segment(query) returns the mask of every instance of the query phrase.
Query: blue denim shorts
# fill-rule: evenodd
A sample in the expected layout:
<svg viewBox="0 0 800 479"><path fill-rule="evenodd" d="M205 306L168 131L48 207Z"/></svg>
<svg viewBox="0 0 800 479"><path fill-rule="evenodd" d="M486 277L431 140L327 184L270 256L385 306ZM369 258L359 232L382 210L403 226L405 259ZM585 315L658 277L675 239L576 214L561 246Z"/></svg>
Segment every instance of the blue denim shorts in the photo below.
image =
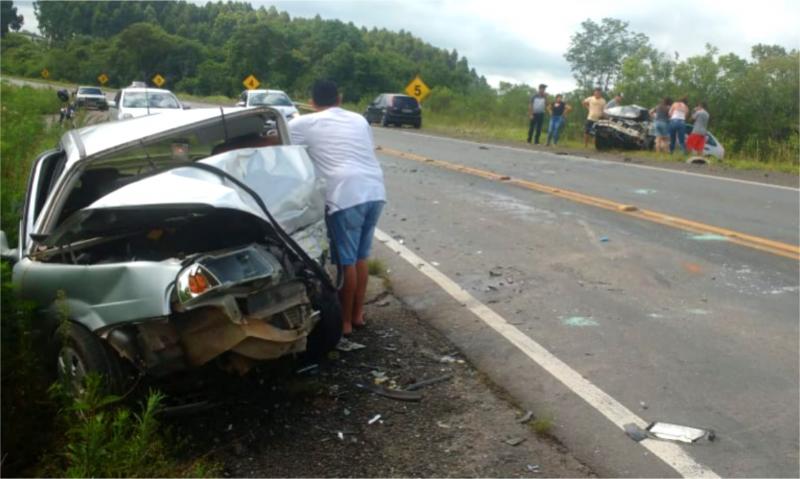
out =
<svg viewBox="0 0 800 479"><path fill-rule="evenodd" d="M359 260L367 259L370 253L374 231L384 205L384 201L372 201L334 212L327 217L328 230L332 245L332 258L334 263L346 266L355 264Z"/></svg>
<svg viewBox="0 0 800 479"><path fill-rule="evenodd" d="M656 136L665 137L669 137L669 126L668 122L660 120L654 121Z"/></svg>

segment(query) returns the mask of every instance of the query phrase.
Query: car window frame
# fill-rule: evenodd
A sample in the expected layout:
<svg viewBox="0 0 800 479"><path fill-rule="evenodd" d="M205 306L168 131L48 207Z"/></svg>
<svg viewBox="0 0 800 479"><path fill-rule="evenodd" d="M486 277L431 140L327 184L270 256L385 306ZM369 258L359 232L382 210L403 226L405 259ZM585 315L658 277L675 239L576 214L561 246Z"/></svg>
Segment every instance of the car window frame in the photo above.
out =
<svg viewBox="0 0 800 479"><path fill-rule="evenodd" d="M63 171L66 161L66 156L62 149L51 149L41 154L35 161L29 177L25 200L21 217L21 223L19 231L18 248L26 251L31 240L30 235L34 229L35 225L45 208L47 198L53 190L58 178ZM50 161L55 162L61 161L62 165L60 169L57 164L49 166Z"/></svg>

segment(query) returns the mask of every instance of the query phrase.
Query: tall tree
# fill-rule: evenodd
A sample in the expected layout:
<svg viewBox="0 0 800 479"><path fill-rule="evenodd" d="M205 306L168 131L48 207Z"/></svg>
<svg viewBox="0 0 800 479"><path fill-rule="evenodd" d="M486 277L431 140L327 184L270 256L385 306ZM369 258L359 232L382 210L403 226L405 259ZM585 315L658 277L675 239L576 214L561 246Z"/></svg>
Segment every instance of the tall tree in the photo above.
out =
<svg viewBox="0 0 800 479"><path fill-rule="evenodd" d="M570 63L573 74L580 87L586 90L598 86L606 90L612 87L619 76L622 64L626 58L638 51L643 47L649 47L649 40L646 35L629 31L627 22L611 18L603 18L599 24L589 19L581 23L581 30L572 36L570 46L565 55L566 60Z"/></svg>
<svg viewBox="0 0 800 479"><path fill-rule="evenodd" d="M15 6L13 6L13 1L7 0L2 0L0 3L0 35L4 36L10 31L8 30L19 31L24 22L24 17L17 14L17 10Z"/></svg>

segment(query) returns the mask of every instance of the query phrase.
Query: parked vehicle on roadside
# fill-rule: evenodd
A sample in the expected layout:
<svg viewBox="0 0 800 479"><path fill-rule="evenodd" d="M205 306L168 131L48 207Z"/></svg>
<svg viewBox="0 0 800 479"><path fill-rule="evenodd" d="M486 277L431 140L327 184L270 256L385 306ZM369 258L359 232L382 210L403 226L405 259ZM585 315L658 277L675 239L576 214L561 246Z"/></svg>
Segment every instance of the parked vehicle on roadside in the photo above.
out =
<svg viewBox="0 0 800 479"><path fill-rule="evenodd" d="M127 88L118 91L110 105L111 108L115 110L111 116L111 120L122 120L144 116L167 111L174 111L188 108L180 102L176 96L169 90L148 88Z"/></svg>
<svg viewBox="0 0 800 479"><path fill-rule="evenodd" d="M106 97L101 88L88 86L79 86L75 96L75 104L77 108L93 108L101 110L107 110L109 107Z"/></svg>
<svg viewBox="0 0 800 479"><path fill-rule="evenodd" d="M595 147L599 150L619 149L634 150L639 149L650 150L654 148L656 134L654 122L650 121L649 110L637 105L625 105L610 108L605 111L607 117L595 123L592 132L595 138ZM725 149L712 133L708 132L706 138L706 144L704 150L704 156L713 156L720 160L724 158ZM687 135L692 132L692 124L688 123L685 126Z"/></svg>
<svg viewBox="0 0 800 479"><path fill-rule="evenodd" d="M281 112L287 121L292 119L300 115L298 110L290 98L284 91L278 90L246 90L242 92L236 105L242 107L265 106L269 106L274 108Z"/></svg>
<svg viewBox="0 0 800 479"><path fill-rule="evenodd" d="M329 256L324 213L324 187L303 147L291 145L283 115L272 107L248 109L207 109L166 111L150 117L94 125L66 133L55 148L41 154L32 168L20 223L17 249L9 249L5 233L0 233L2 259L13 262L13 281L22 298L37 304L34 328L49 362L74 393L82 390L88 373L101 373L109 390L119 393L136 377L166 378L213 365L243 374L255 363L300 354L318 358L336 345L341 335L341 323L336 290L324 267ZM266 120L277 123L277 135L263 136Z"/></svg>
<svg viewBox="0 0 800 479"><path fill-rule="evenodd" d="M370 124L375 123L379 123L385 127L392 125L401 126L405 124L411 125L415 128L420 128L422 124L422 113L421 108L416 98L407 95L399 94L384 93L376 97L368 106L364 114L364 116Z"/></svg>

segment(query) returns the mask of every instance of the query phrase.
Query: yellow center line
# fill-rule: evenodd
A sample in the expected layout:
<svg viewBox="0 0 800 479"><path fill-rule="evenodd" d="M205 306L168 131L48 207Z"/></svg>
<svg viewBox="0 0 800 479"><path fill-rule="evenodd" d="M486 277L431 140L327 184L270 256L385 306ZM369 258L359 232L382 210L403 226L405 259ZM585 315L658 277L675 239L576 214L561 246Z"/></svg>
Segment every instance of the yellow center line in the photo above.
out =
<svg viewBox="0 0 800 479"><path fill-rule="evenodd" d="M743 246L800 261L800 246L776 241L674 216L651 210L641 209L634 205L621 203L610 200L527 180L519 179L489 171L431 158L412 153L379 146L380 153L414 161L495 181L499 181L531 190L538 191L575 202L605 209L636 218L699 234L714 234L724 237L731 242Z"/></svg>

